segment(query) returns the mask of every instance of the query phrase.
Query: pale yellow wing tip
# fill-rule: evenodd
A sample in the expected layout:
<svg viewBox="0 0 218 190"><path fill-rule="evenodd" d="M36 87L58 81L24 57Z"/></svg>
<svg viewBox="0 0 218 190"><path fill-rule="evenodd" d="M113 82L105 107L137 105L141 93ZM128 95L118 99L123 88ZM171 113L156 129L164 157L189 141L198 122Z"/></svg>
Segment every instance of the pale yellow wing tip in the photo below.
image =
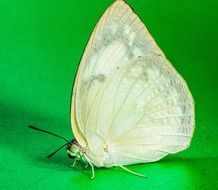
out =
<svg viewBox="0 0 218 190"><path fill-rule="evenodd" d="M125 0L116 0L113 2L120 2L118 1L122 2L125 2Z"/></svg>
<svg viewBox="0 0 218 190"><path fill-rule="evenodd" d="M125 2L125 0L115 0L114 3L117 2Z"/></svg>

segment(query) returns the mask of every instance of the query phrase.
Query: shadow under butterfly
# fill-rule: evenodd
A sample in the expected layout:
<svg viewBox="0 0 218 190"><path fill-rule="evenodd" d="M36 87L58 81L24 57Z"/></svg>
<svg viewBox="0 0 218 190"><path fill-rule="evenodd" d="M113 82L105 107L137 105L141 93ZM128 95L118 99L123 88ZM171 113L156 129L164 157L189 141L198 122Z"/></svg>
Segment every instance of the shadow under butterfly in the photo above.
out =
<svg viewBox="0 0 218 190"><path fill-rule="evenodd" d="M154 162L159 160L169 154L173 154L188 148L191 142L195 127L194 108L194 101L185 81L172 66L156 43L146 27L128 4L122 0L116 0L105 12L95 27L87 45L79 66L73 88L71 103L71 126L76 140L69 141L66 139L50 132L30 126L30 128L51 134L66 141L66 143L47 157L49 158L62 148L66 146L69 157L74 158L73 167L77 160L81 160L92 167L92 174L91 179L94 179L94 166L99 167L109 167L118 166L131 173L138 176L145 177L126 168L125 165L141 163Z"/></svg>

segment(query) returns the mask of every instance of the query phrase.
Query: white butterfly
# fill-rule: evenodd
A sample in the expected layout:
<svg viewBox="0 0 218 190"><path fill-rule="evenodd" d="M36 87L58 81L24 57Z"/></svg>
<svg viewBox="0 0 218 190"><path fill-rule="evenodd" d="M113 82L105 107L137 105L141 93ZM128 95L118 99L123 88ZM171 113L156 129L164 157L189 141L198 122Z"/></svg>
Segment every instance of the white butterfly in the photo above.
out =
<svg viewBox="0 0 218 190"><path fill-rule="evenodd" d="M76 139L68 142L68 154L75 159L74 166L78 159L82 159L86 163L92 167L92 178L94 178L94 166L99 167L107 167L120 166L125 170L136 175L143 176L126 168L125 165L140 163L153 162L159 160L167 155L181 151L189 147L194 130L194 101L186 83L169 62L161 50L157 45L145 26L129 5L122 0L116 0L106 11L98 22L90 38L81 61L77 74L72 95L71 114L71 123L74 135Z"/></svg>
<svg viewBox="0 0 218 190"><path fill-rule="evenodd" d="M81 158L92 166L92 179L94 176L94 166L101 167L107 167L120 166L124 169L129 170L124 165L157 161L167 155L181 151L187 148L190 144L194 129L194 101L186 83L169 62L161 50L157 45L145 26L129 5L122 0L116 0L105 12L95 27L87 45L78 70L73 90L71 112L71 122L74 135L76 140L72 147L68 149L68 153L80 159Z"/></svg>

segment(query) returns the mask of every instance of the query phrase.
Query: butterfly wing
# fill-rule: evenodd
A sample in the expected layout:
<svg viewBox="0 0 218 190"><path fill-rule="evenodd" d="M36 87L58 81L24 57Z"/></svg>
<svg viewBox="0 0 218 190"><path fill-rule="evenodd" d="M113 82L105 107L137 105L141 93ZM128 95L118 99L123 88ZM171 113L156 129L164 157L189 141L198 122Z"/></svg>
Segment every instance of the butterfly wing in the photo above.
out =
<svg viewBox="0 0 218 190"><path fill-rule="evenodd" d="M164 156L169 153L181 150L190 142L190 137L185 144L177 144L177 140L184 135L191 136L193 129L193 101L186 84L175 70L171 66L160 49L155 42L142 22L129 6L123 0L116 0L105 12L97 24L90 38L81 61L77 74L72 98L71 119L74 135L80 144L88 147L91 153L92 160L103 165L107 165L107 160L114 165L121 164L129 164L148 161L154 161ZM161 148L162 139L169 139L172 135L172 141L165 143ZM155 148L162 151L157 153L153 150L155 142L160 146ZM172 145L172 143L177 147L173 148L166 149L167 145ZM147 158L148 152L154 155ZM150 143L150 146L142 145ZM189 133L185 130L190 128ZM156 138L156 142L151 140ZM103 157L106 155L111 157Z"/></svg>
<svg viewBox="0 0 218 190"><path fill-rule="evenodd" d="M108 8L96 25L87 45L78 70L73 90L71 108L71 123L74 134L79 143L85 145L85 135L90 118L92 118L91 114L94 108L94 101L99 93L99 89L106 84L104 82L110 76L122 65L139 55L150 53L158 54L164 56L161 50L157 46L155 42L144 25L125 2L121 0L117 0Z"/></svg>
<svg viewBox="0 0 218 190"><path fill-rule="evenodd" d="M113 108L114 110L113 121L107 134L106 140L109 144L110 153L112 156L114 165L124 165L145 162L152 162L160 159L168 154L172 154L185 149L190 145L191 140L194 130L194 110L193 99L189 91L185 82L167 60L161 56L147 55L133 61L132 66L129 66L126 73L119 82L120 87L116 88L116 95L114 98ZM125 93L123 88L125 88L126 92Z"/></svg>

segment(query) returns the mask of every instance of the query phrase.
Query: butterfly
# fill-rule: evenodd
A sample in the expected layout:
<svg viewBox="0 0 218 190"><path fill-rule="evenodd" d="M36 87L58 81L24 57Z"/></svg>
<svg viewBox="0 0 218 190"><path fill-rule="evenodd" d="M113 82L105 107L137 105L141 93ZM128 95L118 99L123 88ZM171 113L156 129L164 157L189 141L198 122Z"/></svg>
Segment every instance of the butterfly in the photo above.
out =
<svg viewBox="0 0 218 190"><path fill-rule="evenodd" d="M105 12L98 22L93 31L83 54L77 73L72 94L71 109L71 125L75 140L68 141L65 138L66 144L61 147L67 145L67 151L69 156L74 159L74 166L77 160L82 160L92 168L92 180L95 176L94 167L110 167L119 166L123 169L135 175L144 176L126 168L126 165L153 162L157 161L169 154L173 154L188 148L191 142L195 126L194 109L194 101L186 83L167 59L143 23L130 6L123 0L116 0ZM53 152L49 157L58 151ZM32 126L31 128L40 130Z"/></svg>

